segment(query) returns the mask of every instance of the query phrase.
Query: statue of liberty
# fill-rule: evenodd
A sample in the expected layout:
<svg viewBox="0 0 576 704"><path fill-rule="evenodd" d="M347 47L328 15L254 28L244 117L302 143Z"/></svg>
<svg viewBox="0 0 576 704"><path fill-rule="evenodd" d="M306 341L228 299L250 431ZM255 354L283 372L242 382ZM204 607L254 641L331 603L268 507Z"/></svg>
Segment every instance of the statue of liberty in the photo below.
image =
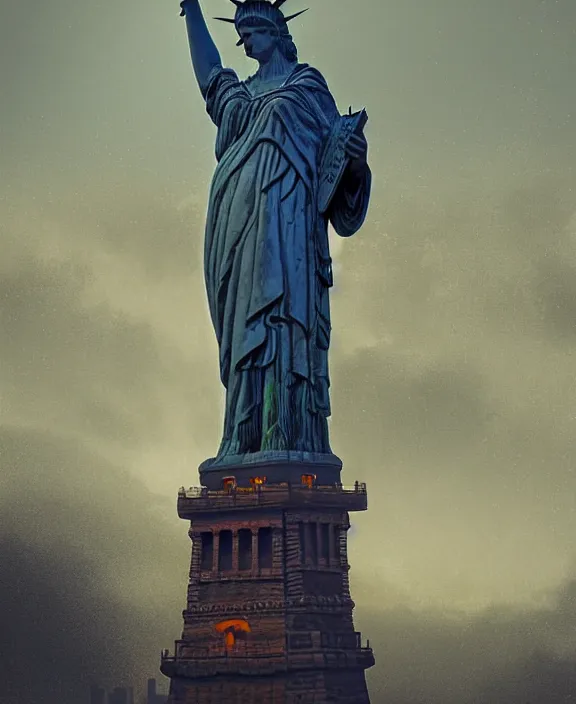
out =
<svg viewBox="0 0 576 704"><path fill-rule="evenodd" d="M285 17L279 8L286 0L232 0L236 8L234 19L214 18L233 23L247 55L259 63L256 73L243 82L231 68L225 68L204 20L198 0L183 0L181 6L186 22L194 72L209 115L217 128L216 149L217 164L211 185L205 233L204 273L210 312L219 348L220 378L226 390L224 429L217 457L209 462L215 467L278 453L311 457L331 455L327 420L330 414L328 356L331 329L329 302L332 273L328 242L328 222L342 238L351 236L362 226L368 207L372 175L366 161L367 143L362 131L365 119L351 119L360 114L341 116L321 72L301 62L286 23L301 13Z"/></svg>

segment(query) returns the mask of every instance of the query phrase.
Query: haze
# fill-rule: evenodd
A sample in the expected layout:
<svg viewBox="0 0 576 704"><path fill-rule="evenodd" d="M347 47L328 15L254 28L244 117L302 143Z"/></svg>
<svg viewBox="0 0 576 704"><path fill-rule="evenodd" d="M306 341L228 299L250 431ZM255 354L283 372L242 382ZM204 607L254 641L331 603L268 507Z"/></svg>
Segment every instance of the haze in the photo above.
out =
<svg viewBox="0 0 576 704"><path fill-rule="evenodd" d="M362 0L309 0L310 11L290 24L301 58L323 72L342 111L366 105L370 119L366 131L374 180L371 207L364 228L349 241L332 237L336 279L332 300L334 334L331 358L333 450L344 460L346 482L367 481L370 511L355 518L350 545L357 627L374 647L378 665L368 674L374 704L556 704L576 692L575 474L576 188L576 4L570 0ZM158 673L159 651L179 637L189 555L188 527L175 516L177 487L198 484L197 467L220 443L222 396L202 277L203 228L215 136L193 76L178 2L55 1L1 2L0 17L0 367L2 422L0 492L0 649L0 699L3 703L72 704L84 700L89 682L137 684ZM209 21L225 62L245 77L255 68L236 46L233 27ZM224 0L202 0L206 16L233 14L233 5ZM290 0L290 13L309 6Z"/></svg>

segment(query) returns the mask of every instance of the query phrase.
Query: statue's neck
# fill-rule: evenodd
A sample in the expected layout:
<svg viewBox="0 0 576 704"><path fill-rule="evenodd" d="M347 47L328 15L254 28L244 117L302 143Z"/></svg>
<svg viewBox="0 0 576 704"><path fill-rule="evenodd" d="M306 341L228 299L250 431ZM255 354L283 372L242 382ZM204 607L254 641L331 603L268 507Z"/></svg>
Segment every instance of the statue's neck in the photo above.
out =
<svg viewBox="0 0 576 704"><path fill-rule="evenodd" d="M265 63L260 63L256 76L260 81L264 82L271 81L282 78L288 75L291 71L293 69L294 63L288 61L279 50L275 50L270 59Z"/></svg>

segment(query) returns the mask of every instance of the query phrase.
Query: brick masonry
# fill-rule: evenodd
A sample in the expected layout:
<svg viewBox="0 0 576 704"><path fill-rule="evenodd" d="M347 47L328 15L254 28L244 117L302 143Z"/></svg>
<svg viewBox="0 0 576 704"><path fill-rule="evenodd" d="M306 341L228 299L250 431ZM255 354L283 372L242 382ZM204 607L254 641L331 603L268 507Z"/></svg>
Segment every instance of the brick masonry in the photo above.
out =
<svg viewBox="0 0 576 704"><path fill-rule="evenodd" d="M366 509L366 488L360 484L350 491L337 487L298 487L283 485L244 490L179 492L178 515L189 520L192 551L183 631L173 654L163 653L161 671L171 679L169 704L369 704L364 671L374 664L372 650L362 644L361 635L353 629L353 602L349 591L347 543L349 511Z"/></svg>

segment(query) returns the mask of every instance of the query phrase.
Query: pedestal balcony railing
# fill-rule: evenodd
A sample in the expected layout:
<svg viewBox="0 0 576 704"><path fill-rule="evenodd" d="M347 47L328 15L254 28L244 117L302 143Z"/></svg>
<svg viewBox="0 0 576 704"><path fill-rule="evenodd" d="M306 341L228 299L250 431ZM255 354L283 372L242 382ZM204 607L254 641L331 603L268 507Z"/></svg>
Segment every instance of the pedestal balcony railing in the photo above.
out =
<svg viewBox="0 0 576 704"><path fill-rule="evenodd" d="M362 647L361 632L343 633L323 632L321 635L321 647L325 649L345 650L352 649L360 650Z"/></svg>
<svg viewBox="0 0 576 704"><path fill-rule="evenodd" d="M310 486L300 485L291 485L287 483L264 485L257 485L249 487L233 487L216 491L210 490L206 487L181 487L178 492L178 498L192 499L229 496L240 498L248 497L252 500L256 497L273 497L277 495L294 494L306 494L314 492L330 493L334 495L367 494L366 482L357 482L352 486L346 486L338 484L332 485L314 485Z"/></svg>
<svg viewBox="0 0 576 704"><path fill-rule="evenodd" d="M234 487L218 490L210 490L205 487L180 488L178 495L178 512L181 518L191 518L196 513L224 509L252 509L265 506L300 506L313 505L319 507L336 507L351 511L367 510L367 495L366 484L357 482L353 487L345 487L341 485L316 486L281 484L259 485L252 487Z"/></svg>
<svg viewBox="0 0 576 704"><path fill-rule="evenodd" d="M176 641L173 655L167 650L162 651L161 656L162 662L173 662L177 660L206 660L264 658L274 658L283 657L286 653L282 644L278 640L240 641L231 646L226 646L220 643L202 647L197 646L185 640ZM362 645L361 633L355 632L348 634L322 633L320 644L322 650L335 651L348 651L352 650L369 653L373 652L368 641ZM316 650L311 640L297 645L294 641L298 634L293 634L290 650Z"/></svg>
<svg viewBox="0 0 576 704"><path fill-rule="evenodd" d="M233 659L269 658L283 657L285 652L279 641L264 640L254 641L237 641L234 645L214 644L202 647L197 646L185 640L175 641L175 654L170 654L168 650L162 651L161 656L162 662L173 662L179 660L210 660Z"/></svg>

